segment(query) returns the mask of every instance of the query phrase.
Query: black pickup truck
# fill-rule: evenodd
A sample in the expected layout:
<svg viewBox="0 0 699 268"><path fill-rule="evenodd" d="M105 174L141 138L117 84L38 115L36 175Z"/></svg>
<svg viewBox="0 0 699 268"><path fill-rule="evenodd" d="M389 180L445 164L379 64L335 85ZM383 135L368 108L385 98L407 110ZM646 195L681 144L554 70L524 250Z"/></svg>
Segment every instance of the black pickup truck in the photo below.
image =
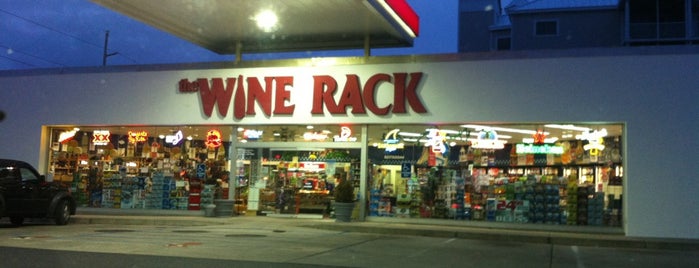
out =
<svg viewBox="0 0 699 268"><path fill-rule="evenodd" d="M27 163L22 161L6 159L0 159L0 218L9 217L12 224L19 225L23 223L25 218L49 218L54 219L57 225L64 225L69 222L71 215L75 215L76 209L76 204L74 199L71 195L70 188L58 182L47 182L44 175L40 175L34 167Z"/></svg>

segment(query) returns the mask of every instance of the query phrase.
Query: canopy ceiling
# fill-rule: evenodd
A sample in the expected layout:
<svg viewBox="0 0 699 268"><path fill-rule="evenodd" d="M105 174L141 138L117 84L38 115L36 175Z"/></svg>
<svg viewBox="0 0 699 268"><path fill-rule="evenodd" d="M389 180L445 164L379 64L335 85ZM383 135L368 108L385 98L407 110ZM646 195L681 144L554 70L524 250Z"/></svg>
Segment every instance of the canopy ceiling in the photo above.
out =
<svg viewBox="0 0 699 268"><path fill-rule="evenodd" d="M419 18L405 0L284 0L180 0L158 1L126 0L91 0L96 3L220 54L276 52L294 51L351 49L412 46L413 40L419 32ZM278 18L277 26L258 28L256 16L263 11L272 11Z"/></svg>

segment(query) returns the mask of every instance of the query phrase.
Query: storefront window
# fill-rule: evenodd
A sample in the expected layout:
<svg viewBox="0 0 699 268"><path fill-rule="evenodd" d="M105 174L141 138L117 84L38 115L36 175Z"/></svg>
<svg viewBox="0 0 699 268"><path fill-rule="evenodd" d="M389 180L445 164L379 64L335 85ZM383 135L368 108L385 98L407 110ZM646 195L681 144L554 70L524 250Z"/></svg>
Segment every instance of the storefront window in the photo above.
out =
<svg viewBox="0 0 699 268"><path fill-rule="evenodd" d="M419 125L369 126L368 153L372 166L367 184L369 189L368 202L369 216L408 218L427 218L503 222L606 226L620 226L623 169L622 164L622 124L497 124L460 124L432 126Z"/></svg>
<svg viewBox="0 0 699 268"><path fill-rule="evenodd" d="M79 126L75 127L54 127L50 128L51 150L49 157L49 176L55 181L60 181L71 185L79 206L88 207L199 210L203 204L212 203L216 199L227 199L229 166L227 159L233 127L228 126L101 126Z"/></svg>
<svg viewBox="0 0 699 268"><path fill-rule="evenodd" d="M310 217L322 218L332 216L332 194L338 178L354 180L358 191L360 182L359 177L360 168L359 159L360 149L332 148L301 149L293 148L268 148L242 148L237 150L238 158L235 165L238 169L236 179L236 195L238 203L245 204L245 209L239 213L254 213L267 216L304 214Z"/></svg>
<svg viewBox="0 0 699 268"><path fill-rule="evenodd" d="M333 210L332 195L337 178L352 179L356 186L356 193L359 194L360 155L364 144L360 142L362 126L342 125L270 125L268 126L246 126L237 128L238 133L236 146L236 192L237 202L245 205L245 210L239 213L253 213L271 216L304 214L310 217L331 217Z"/></svg>
<svg viewBox="0 0 699 268"><path fill-rule="evenodd" d="M367 201L365 216L375 217L448 219L479 221L602 226L620 226L622 217L623 172L622 159L623 124L469 124L415 125L328 125L202 126L169 126L51 127L50 178L72 185L79 205L93 207L198 210L216 200L229 200L236 206L228 210L238 214L253 213L264 215L303 214L332 218L332 193L337 177L353 181L357 200ZM355 217L363 206L356 206Z"/></svg>

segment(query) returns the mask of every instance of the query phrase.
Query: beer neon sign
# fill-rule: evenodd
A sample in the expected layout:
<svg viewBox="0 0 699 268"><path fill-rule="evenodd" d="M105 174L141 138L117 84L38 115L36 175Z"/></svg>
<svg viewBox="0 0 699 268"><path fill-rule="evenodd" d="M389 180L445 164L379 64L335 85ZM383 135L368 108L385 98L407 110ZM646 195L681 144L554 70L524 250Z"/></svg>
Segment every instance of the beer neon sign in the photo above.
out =
<svg viewBox="0 0 699 268"><path fill-rule="evenodd" d="M324 133L312 132L305 132L303 136L305 141L323 141L327 139L328 137L328 135Z"/></svg>
<svg viewBox="0 0 699 268"><path fill-rule="evenodd" d="M262 130L245 129L243 132L243 137L248 140L258 140L262 138L263 132Z"/></svg>
<svg viewBox="0 0 699 268"><path fill-rule="evenodd" d="M497 132L493 130L489 129L490 130L483 130L479 131L478 138L476 139L468 139L471 143L471 147L475 149L503 149L506 141L502 140L498 140Z"/></svg>
<svg viewBox="0 0 699 268"><path fill-rule="evenodd" d="M165 136L165 142L170 144L175 145L179 144L184 138L184 136L181 130L180 130L173 135L169 135Z"/></svg>
<svg viewBox="0 0 699 268"><path fill-rule="evenodd" d="M350 128L346 126L342 126L341 129L340 135L335 135L332 139L336 142L353 142L357 141L357 137L352 137L352 132Z"/></svg>
<svg viewBox="0 0 699 268"><path fill-rule="evenodd" d="M93 133L93 143L96 145L105 145L109 144L110 140L110 132L107 130L95 130Z"/></svg>
<svg viewBox="0 0 699 268"><path fill-rule="evenodd" d="M140 142L144 142L147 140L148 134L146 131L128 131L128 138L130 143L135 143L133 144Z"/></svg>
<svg viewBox="0 0 699 268"><path fill-rule="evenodd" d="M607 130L603 129L599 131L595 130L590 132L589 131L575 137L578 139L587 140L589 143L582 148L586 151L590 151L590 155L594 156L599 155L599 151L603 151L605 147L603 138L608 135Z"/></svg>
<svg viewBox="0 0 699 268"><path fill-rule="evenodd" d="M223 143L220 131L216 129L212 129L208 131L206 136L205 145L210 148L216 148L220 147Z"/></svg>
<svg viewBox="0 0 699 268"><path fill-rule="evenodd" d="M397 134L399 133L400 129L393 129L385 135L383 142L377 145L378 148L385 149L385 152L392 152L397 150L398 149L403 149L404 147L404 143L400 142L400 138L399 140Z"/></svg>
<svg viewBox="0 0 699 268"><path fill-rule="evenodd" d="M564 150L562 146L560 146L545 144L541 145L537 144L516 144L516 153L519 154L556 154L558 155L563 154Z"/></svg>
<svg viewBox="0 0 699 268"><path fill-rule="evenodd" d="M432 152L437 153L445 153L446 151L446 147L444 143L446 139L446 132L438 130L439 129L430 129L428 134L427 136L429 139L426 145L426 146L430 146L432 150Z"/></svg>
<svg viewBox="0 0 699 268"><path fill-rule="evenodd" d="M61 132L59 135L58 141L63 144L67 143L68 142L73 139L77 132L76 130L73 130L69 131Z"/></svg>

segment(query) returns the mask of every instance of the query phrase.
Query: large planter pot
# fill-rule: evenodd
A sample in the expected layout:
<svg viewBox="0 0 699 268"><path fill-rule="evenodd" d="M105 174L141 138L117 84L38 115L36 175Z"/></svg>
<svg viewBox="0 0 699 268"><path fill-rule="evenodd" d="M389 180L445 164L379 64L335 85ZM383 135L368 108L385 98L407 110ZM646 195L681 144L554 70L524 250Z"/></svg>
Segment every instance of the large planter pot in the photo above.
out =
<svg viewBox="0 0 699 268"><path fill-rule="evenodd" d="M334 204L334 208L335 212L336 222L350 222L352 214L355 204L354 202L349 203L345 203L335 202Z"/></svg>

